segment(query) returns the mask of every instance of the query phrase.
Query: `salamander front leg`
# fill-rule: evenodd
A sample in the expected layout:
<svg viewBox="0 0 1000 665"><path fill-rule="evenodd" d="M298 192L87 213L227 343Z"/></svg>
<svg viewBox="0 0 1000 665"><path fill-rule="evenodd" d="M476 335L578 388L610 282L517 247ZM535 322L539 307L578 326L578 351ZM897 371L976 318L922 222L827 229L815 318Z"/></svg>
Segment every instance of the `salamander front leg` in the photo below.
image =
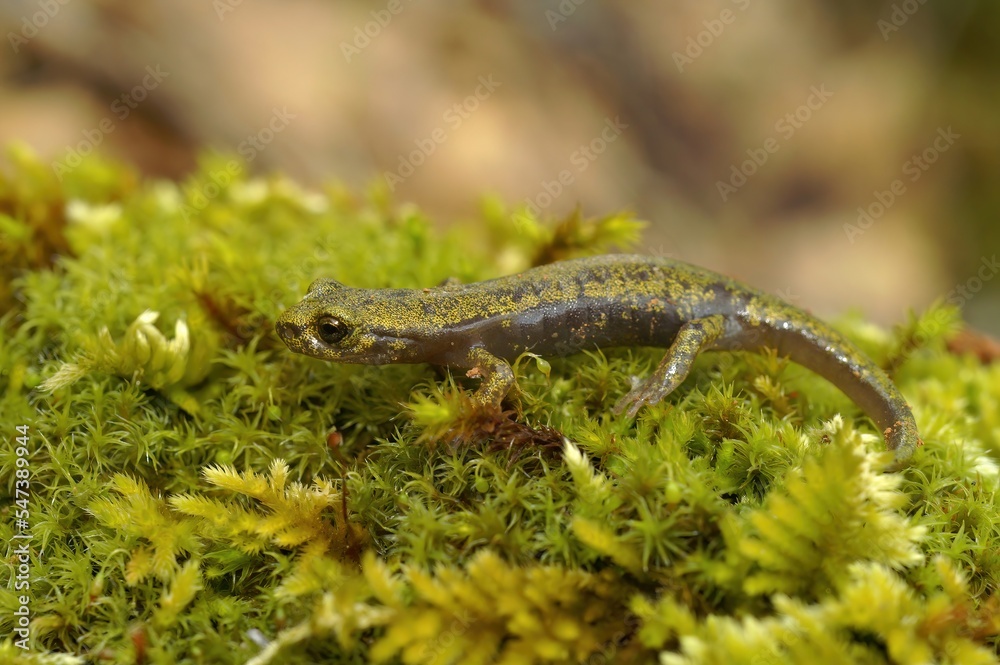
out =
<svg viewBox="0 0 1000 665"><path fill-rule="evenodd" d="M491 405L498 407L515 383L514 373L509 363L480 347L475 347L470 352L468 357L471 368L466 375L470 377L482 377L482 383L471 398L483 406Z"/></svg>
<svg viewBox="0 0 1000 665"><path fill-rule="evenodd" d="M655 404L668 395L681 384L688 375L695 359L700 352L709 347L722 335L724 328L724 317L720 314L710 316L690 321L682 325L669 349L651 376L618 400L613 409L614 414L626 413L628 417L634 417L643 406Z"/></svg>

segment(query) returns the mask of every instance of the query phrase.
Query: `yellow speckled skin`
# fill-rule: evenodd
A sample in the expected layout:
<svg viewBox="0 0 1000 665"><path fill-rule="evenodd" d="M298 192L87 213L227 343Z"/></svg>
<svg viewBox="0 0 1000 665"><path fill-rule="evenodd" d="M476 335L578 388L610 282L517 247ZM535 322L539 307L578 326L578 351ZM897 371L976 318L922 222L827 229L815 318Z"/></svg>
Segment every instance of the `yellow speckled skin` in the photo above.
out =
<svg viewBox="0 0 1000 665"><path fill-rule="evenodd" d="M499 404L515 381L508 362L527 350L544 355L566 355L587 348L630 345L664 346L670 349L651 377L619 400L614 411L632 416L644 405L657 402L682 383L698 353L707 349L752 350L771 348L827 378L854 400L878 425L900 463L909 457L919 442L916 426L905 400L887 376L841 335L806 313L778 299L707 270L666 258L620 255L607 255L553 263L502 278L466 285L451 284L429 289L364 289L348 287L327 278L315 281L302 301L284 312L275 323L278 334L291 350L325 360L369 364L427 362L469 369L470 376L481 376L484 382L474 396L483 403Z"/></svg>

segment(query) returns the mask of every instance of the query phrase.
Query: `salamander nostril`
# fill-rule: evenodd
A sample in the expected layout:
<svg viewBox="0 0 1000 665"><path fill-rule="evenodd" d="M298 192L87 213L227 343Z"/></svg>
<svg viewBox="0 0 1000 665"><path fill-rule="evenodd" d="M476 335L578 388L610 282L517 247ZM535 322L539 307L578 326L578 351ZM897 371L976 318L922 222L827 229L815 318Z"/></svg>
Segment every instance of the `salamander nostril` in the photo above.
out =
<svg viewBox="0 0 1000 665"><path fill-rule="evenodd" d="M275 326L279 337L286 339L293 339L299 332L299 327L292 323L287 321L278 321Z"/></svg>

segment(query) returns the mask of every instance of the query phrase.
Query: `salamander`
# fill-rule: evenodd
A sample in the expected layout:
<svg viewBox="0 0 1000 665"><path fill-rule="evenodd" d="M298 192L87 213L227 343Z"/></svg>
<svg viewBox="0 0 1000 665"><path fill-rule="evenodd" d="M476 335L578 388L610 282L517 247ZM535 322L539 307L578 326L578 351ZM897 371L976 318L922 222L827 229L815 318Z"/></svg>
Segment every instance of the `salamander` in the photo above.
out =
<svg viewBox="0 0 1000 665"><path fill-rule="evenodd" d="M778 298L708 270L668 258L628 255L604 255L557 262L503 277L470 284L447 283L428 289L357 289L326 278L315 280L300 303L285 310L276 321L276 332L291 351L330 361L365 364L430 363L468 370L468 376L483 379L472 397L481 404L499 405L515 382L510 362L524 352L563 356L586 349L616 346L655 346L669 349L652 374L617 401L612 412L633 418L642 407L658 402L684 382L697 355L706 350L760 351L768 348L826 378L847 395L876 423L898 463L907 460L920 442L915 420L902 394L883 371L840 334L816 318Z"/></svg>

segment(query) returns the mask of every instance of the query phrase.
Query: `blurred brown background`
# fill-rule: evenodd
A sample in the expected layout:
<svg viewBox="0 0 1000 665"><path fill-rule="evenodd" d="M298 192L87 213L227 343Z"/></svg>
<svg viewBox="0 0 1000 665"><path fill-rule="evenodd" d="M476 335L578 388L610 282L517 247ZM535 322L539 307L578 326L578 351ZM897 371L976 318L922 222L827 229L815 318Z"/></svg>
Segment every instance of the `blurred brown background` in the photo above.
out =
<svg viewBox="0 0 1000 665"><path fill-rule="evenodd" d="M0 144L22 139L59 166L93 145L154 175L181 179L207 148L237 154L257 174L280 169L310 185L337 178L359 189L377 179L390 180L400 201L414 201L445 224L472 218L484 192L558 216L580 205L587 216L628 208L652 223L642 250L689 260L752 282L825 316L856 306L881 323L900 321L906 310L951 295L975 326L1000 332L1000 131L1000 3L983 1L703 0L648 2L485 0L470 2L271 0L5 0L0 6Z"/></svg>

